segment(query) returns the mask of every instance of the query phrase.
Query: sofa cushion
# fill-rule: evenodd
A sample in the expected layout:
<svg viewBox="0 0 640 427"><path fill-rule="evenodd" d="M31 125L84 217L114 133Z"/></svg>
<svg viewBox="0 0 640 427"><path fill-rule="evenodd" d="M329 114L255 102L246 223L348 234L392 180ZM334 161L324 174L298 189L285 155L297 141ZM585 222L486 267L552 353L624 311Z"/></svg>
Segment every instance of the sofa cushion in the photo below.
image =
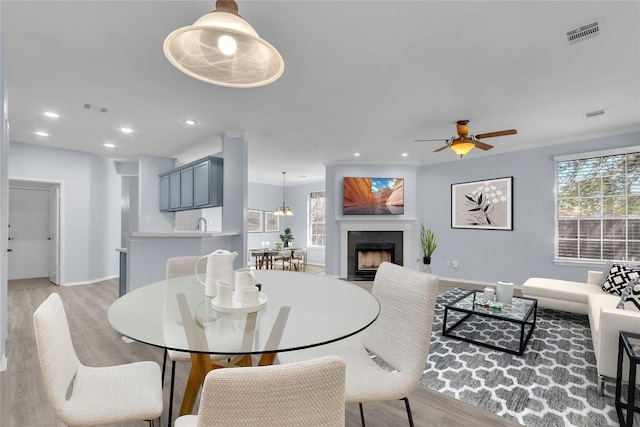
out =
<svg viewBox="0 0 640 427"><path fill-rule="evenodd" d="M534 298L538 296L560 300L578 302L586 305L589 294L603 294L602 290L599 286L586 283L544 278L529 278L523 285L522 290L523 294Z"/></svg>
<svg viewBox="0 0 640 427"><path fill-rule="evenodd" d="M616 308L621 309L640 311L640 284L639 279L636 278L628 283L624 290L622 291L620 300Z"/></svg>
<svg viewBox="0 0 640 427"><path fill-rule="evenodd" d="M607 278L604 281L602 285L602 290L613 294L620 295L630 281L636 278L640 277L640 269L636 269L620 264L613 264L609 271Z"/></svg>

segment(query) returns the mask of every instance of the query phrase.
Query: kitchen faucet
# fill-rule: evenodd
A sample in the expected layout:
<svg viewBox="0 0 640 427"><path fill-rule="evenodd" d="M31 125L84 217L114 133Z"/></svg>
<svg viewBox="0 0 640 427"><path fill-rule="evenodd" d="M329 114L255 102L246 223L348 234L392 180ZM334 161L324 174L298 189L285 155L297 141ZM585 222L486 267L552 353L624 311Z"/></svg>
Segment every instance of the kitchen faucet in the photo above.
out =
<svg viewBox="0 0 640 427"><path fill-rule="evenodd" d="M207 232L207 222L205 218L201 217L197 220L196 230L199 230L203 232ZM204 226L202 229L201 226L201 220L204 224Z"/></svg>

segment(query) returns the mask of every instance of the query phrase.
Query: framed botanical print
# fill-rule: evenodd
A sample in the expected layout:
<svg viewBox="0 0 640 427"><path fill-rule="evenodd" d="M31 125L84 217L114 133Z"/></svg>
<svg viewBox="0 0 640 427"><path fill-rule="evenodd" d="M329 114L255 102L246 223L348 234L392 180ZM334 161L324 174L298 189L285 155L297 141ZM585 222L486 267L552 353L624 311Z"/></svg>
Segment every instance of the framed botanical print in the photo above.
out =
<svg viewBox="0 0 640 427"><path fill-rule="evenodd" d="M280 226L279 221L280 217L269 211L264 211L264 232L280 232Z"/></svg>
<svg viewBox="0 0 640 427"><path fill-rule="evenodd" d="M496 230L513 230L513 177L505 177L461 183L451 185L451 228L458 228Z"/></svg>
<svg viewBox="0 0 640 427"><path fill-rule="evenodd" d="M263 211L260 210L248 209L247 218L247 231L251 233L263 232Z"/></svg>

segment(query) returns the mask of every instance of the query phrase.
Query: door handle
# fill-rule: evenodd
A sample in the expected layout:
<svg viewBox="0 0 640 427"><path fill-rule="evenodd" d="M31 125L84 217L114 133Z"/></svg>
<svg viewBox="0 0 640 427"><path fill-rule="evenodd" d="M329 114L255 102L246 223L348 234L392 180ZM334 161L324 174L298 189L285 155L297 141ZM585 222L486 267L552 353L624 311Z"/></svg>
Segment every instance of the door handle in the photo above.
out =
<svg viewBox="0 0 640 427"><path fill-rule="evenodd" d="M47 240L52 240L52 238L50 237L48 237Z"/></svg>
<svg viewBox="0 0 640 427"><path fill-rule="evenodd" d="M9 242L10 240L14 240L16 238L8 237Z"/></svg>
<svg viewBox="0 0 640 427"><path fill-rule="evenodd" d="M7 249L7 252L13 252L13 249Z"/></svg>

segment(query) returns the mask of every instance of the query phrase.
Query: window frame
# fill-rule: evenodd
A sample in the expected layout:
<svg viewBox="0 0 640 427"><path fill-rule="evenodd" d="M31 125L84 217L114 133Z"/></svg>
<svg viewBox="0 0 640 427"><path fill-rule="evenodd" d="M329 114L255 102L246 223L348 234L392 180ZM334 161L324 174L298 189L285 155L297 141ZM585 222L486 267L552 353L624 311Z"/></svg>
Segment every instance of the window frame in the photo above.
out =
<svg viewBox="0 0 640 427"><path fill-rule="evenodd" d="M558 183L558 162L580 160L599 157L603 157L634 153L640 153L640 145L627 146L611 149L592 151L567 155L554 156L554 229L554 250L553 263L556 265L573 266L594 267L601 267L605 265L608 260L572 258L559 257L559 222L560 218L558 215L559 204ZM605 219L604 214L596 218ZM640 218L640 215L632 217ZM630 216L624 216L626 220ZM601 235L600 239L602 242L603 238ZM629 240L625 239L625 242Z"/></svg>
<svg viewBox="0 0 640 427"><path fill-rule="evenodd" d="M308 198L307 225L307 236L308 246L314 248L322 248L326 247L326 213L327 215L326 207L326 203L327 199L326 194L326 190L320 190L316 191L312 191L308 193L309 197ZM311 212L312 195L315 193L324 193L324 223L312 223ZM324 224L325 228L325 245L321 245L313 244L312 231L312 224Z"/></svg>

